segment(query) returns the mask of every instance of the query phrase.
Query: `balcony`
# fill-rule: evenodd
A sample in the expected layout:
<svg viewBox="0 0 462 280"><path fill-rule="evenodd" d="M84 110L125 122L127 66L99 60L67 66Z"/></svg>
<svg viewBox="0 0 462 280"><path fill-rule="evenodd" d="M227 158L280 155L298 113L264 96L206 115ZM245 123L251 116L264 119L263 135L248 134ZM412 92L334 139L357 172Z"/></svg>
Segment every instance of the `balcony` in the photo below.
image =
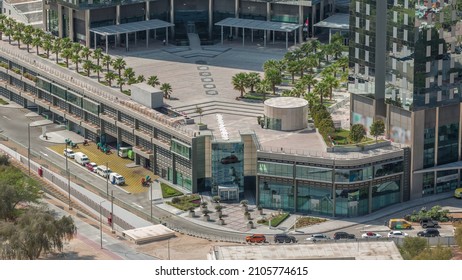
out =
<svg viewBox="0 0 462 280"><path fill-rule="evenodd" d="M163 141L159 140L161 139L152 138L152 143L165 149L170 150L171 146L169 142Z"/></svg>
<svg viewBox="0 0 462 280"><path fill-rule="evenodd" d="M99 126L96 125L90 122L83 120L82 120L80 124L82 127L92 132L97 134L98 135L100 134L100 130Z"/></svg>
<svg viewBox="0 0 462 280"><path fill-rule="evenodd" d="M148 132L142 130L136 129L135 128L134 133L135 135L141 138L150 142L152 137Z"/></svg>
<svg viewBox="0 0 462 280"><path fill-rule="evenodd" d="M78 125L81 125L81 120L82 120L79 116L75 115L74 115L67 113L65 116L66 119Z"/></svg>
<svg viewBox="0 0 462 280"><path fill-rule="evenodd" d="M135 125L132 125L125 123L121 121L117 121L117 127L118 127L130 133L131 134L133 134L134 126Z"/></svg>
<svg viewBox="0 0 462 280"><path fill-rule="evenodd" d="M51 103L43 99L41 99L35 98L33 102L39 106L42 107L47 110L50 110L50 107Z"/></svg>
<svg viewBox="0 0 462 280"><path fill-rule="evenodd" d="M153 157L153 151L140 146L135 146L132 148L134 152L135 153L145 158L151 159L149 158Z"/></svg>
<svg viewBox="0 0 462 280"><path fill-rule="evenodd" d="M66 113L66 111L65 110L60 108L56 106L50 106L50 111L60 116L64 117Z"/></svg>
<svg viewBox="0 0 462 280"><path fill-rule="evenodd" d="M101 119L115 126L117 121L116 122L116 118L112 116L106 114L100 113L99 115L100 119Z"/></svg>

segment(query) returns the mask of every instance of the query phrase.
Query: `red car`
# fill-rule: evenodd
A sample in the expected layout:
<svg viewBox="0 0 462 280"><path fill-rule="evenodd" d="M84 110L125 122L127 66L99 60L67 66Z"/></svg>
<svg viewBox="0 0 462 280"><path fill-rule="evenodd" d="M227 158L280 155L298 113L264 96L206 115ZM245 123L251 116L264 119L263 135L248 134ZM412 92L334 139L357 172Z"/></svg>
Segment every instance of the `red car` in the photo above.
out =
<svg viewBox="0 0 462 280"><path fill-rule="evenodd" d="M85 165L88 170L92 172L96 172L96 170L97 164L93 162L90 162Z"/></svg>

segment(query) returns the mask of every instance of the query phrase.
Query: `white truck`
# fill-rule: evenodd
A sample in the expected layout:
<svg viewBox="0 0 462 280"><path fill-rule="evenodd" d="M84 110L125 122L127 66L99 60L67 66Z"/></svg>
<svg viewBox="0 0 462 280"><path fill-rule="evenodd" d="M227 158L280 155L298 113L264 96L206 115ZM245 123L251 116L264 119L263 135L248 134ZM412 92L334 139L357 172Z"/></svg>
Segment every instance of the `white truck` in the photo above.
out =
<svg viewBox="0 0 462 280"><path fill-rule="evenodd" d="M74 152L74 160L81 165L84 166L91 161L89 159L84 153L80 152L76 152L75 154Z"/></svg>
<svg viewBox="0 0 462 280"><path fill-rule="evenodd" d="M101 176L105 178L107 178L112 171L104 165L100 165L96 167L96 173Z"/></svg>
<svg viewBox="0 0 462 280"><path fill-rule="evenodd" d="M118 156L124 158L128 157L128 153L131 149L132 151L132 147L120 147L118 152Z"/></svg>
<svg viewBox="0 0 462 280"><path fill-rule="evenodd" d="M121 185L125 184L125 178L121 175L117 173L113 172L109 174L109 180L112 184Z"/></svg>

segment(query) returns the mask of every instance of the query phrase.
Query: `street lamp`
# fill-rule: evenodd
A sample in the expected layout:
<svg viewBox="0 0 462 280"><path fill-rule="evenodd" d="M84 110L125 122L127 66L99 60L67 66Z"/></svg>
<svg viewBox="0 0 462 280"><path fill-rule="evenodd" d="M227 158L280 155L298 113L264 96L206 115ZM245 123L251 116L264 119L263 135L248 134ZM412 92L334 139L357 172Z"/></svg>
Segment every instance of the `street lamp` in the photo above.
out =
<svg viewBox="0 0 462 280"><path fill-rule="evenodd" d="M70 175L70 171L68 167L68 157L69 155L67 150L68 148L68 141L64 141L66 142L65 156L66 160L66 168L68 183L68 206L69 210L72 210L71 201L71 192Z"/></svg>
<svg viewBox="0 0 462 280"><path fill-rule="evenodd" d="M111 190L111 232L114 233L115 233L114 228L114 209L113 211L114 199L113 190Z"/></svg>
<svg viewBox="0 0 462 280"><path fill-rule="evenodd" d="M107 190L106 195L107 193L107 199L109 196L109 190L108 192L109 186L109 173L108 162L106 162L106 184Z"/></svg>
<svg viewBox="0 0 462 280"><path fill-rule="evenodd" d="M102 203L106 201L107 200L104 200L99 203L99 208L100 220L99 218L100 226L100 245L101 249L103 249L103 245L102 232Z"/></svg>
<svg viewBox="0 0 462 280"><path fill-rule="evenodd" d="M153 200L152 202L153 198L153 183L151 180L150 187L150 220L152 223L153 213Z"/></svg>
<svg viewBox="0 0 462 280"><path fill-rule="evenodd" d="M30 141L31 143L30 138L31 138L30 133L30 123L28 123L28 168L29 176L31 175L30 164L30 150L31 146Z"/></svg>

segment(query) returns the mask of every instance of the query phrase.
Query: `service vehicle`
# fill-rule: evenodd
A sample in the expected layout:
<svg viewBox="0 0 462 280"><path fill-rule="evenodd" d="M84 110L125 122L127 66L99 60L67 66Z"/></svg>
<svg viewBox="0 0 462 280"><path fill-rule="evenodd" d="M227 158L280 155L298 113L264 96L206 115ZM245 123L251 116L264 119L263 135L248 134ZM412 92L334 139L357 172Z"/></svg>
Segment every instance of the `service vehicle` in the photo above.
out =
<svg viewBox="0 0 462 280"><path fill-rule="evenodd" d="M412 224L404 219L390 219L388 223L388 227L391 229L401 229L399 230L406 229L410 229L412 228Z"/></svg>
<svg viewBox="0 0 462 280"><path fill-rule="evenodd" d="M118 152L118 156L123 158L127 158L129 154L129 151L133 150L132 149L132 147L120 147Z"/></svg>
<svg viewBox="0 0 462 280"><path fill-rule="evenodd" d="M110 168L108 168L104 165L100 165L96 167L96 173L101 176L105 178L107 178L111 172L112 172Z"/></svg>
<svg viewBox="0 0 462 280"><path fill-rule="evenodd" d="M125 184L125 178L121 175L117 173L113 172L109 174L109 180L112 184L121 185Z"/></svg>
<svg viewBox="0 0 462 280"><path fill-rule="evenodd" d="M458 198L462 198L462 188L458 188L456 189L455 189L454 193L454 197Z"/></svg>
<svg viewBox="0 0 462 280"><path fill-rule="evenodd" d="M69 158L73 159L75 154L73 150L68 148L66 149L64 149L63 154L65 156Z"/></svg>
<svg viewBox="0 0 462 280"><path fill-rule="evenodd" d="M91 161L89 159L84 153L80 152L76 152L75 154L74 152L74 160L81 165L84 166Z"/></svg>

